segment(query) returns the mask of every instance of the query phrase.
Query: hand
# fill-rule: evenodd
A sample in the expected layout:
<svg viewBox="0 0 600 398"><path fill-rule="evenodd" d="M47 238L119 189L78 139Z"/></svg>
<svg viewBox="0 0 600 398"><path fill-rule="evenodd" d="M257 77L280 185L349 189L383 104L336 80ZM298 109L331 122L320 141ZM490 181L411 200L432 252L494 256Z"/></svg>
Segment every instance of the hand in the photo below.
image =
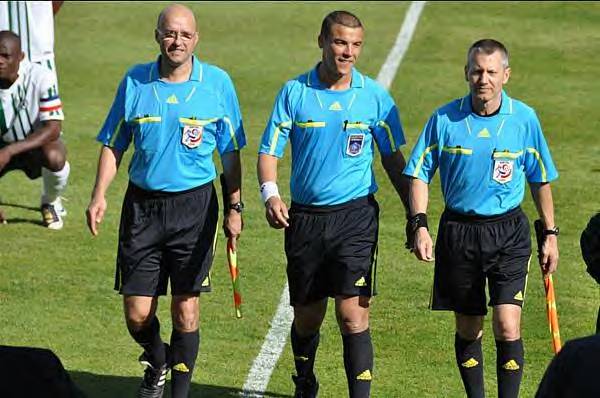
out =
<svg viewBox="0 0 600 398"><path fill-rule="evenodd" d="M285 228L289 226L288 219L289 221L289 216L287 207L280 197L276 196L271 196L265 204L266 208L266 212L265 216L271 227L277 229Z"/></svg>
<svg viewBox="0 0 600 398"><path fill-rule="evenodd" d="M233 251L236 251L236 243L240 236L243 229L243 221L242 214L235 210L231 209L227 213L223 222L223 226L224 232L226 237L231 238L232 246Z"/></svg>
<svg viewBox="0 0 600 398"><path fill-rule="evenodd" d="M423 261L430 262L434 260L433 255L433 242L430 236L428 230L424 227L422 227L417 229L414 240L414 251L415 255L419 260Z"/></svg>
<svg viewBox="0 0 600 398"><path fill-rule="evenodd" d="M98 226L102 221L107 205L104 195L100 197L93 197L86 211L87 224L89 229L93 236L98 236Z"/></svg>
<svg viewBox="0 0 600 398"><path fill-rule="evenodd" d="M543 275L546 276L555 272L557 268L558 264L559 254L558 249L557 236L550 234L551 235L546 235L542 247L539 260Z"/></svg>
<svg viewBox="0 0 600 398"><path fill-rule="evenodd" d="M10 161L12 157L11 153L10 152L7 147L3 147L5 148L0 149L0 171L2 171Z"/></svg>

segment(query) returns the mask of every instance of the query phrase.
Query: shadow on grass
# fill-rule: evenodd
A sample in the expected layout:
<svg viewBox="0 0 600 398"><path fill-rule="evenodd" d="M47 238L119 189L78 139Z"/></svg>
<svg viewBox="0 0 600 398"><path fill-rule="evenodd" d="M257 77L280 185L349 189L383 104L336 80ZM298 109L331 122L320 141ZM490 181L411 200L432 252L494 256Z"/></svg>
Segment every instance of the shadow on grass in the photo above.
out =
<svg viewBox="0 0 600 398"><path fill-rule="evenodd" d="M124 398L135 397L137 389L142 377L126 377L110 375L100 375L87 372L73 371L68 371L74 383L85 393L85 398ZM240 397L243 390L236 388L204 384L192 384L190 392L190 397L217 398ZM258 396L269 398L288 398L292 395L288 395L266 392ZM163 396L170 397L170 391L168 383Z"/></svg>
<svg viewBox="0 0 600 398"><path fill-rule="evenodd" d="M7 207L18 208L28 210L36 213L36 219L20 218L10 218L10 214L5 211L3 213L3 217L5 217L6 222L10 224L23 224L28 223L39 226L43 226L43 222L39 218L39 213L40 209L38 207L34 207L21 204L11 203L4 202L0 200L0 207Z"/></svg>

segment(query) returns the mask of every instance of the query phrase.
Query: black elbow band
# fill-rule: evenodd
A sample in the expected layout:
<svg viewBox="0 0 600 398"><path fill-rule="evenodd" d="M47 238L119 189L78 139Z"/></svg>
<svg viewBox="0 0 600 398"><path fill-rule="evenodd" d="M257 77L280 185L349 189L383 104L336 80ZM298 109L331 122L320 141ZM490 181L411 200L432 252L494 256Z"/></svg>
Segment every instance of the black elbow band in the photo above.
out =
<svg viewBox="0 0 600 398"><path fill-rule="evenodd" d="M428 231L427 215L424 213L419 213L411 217L409 222L413 233L416 232L419 228L423 227L427 229Z"/></svg>

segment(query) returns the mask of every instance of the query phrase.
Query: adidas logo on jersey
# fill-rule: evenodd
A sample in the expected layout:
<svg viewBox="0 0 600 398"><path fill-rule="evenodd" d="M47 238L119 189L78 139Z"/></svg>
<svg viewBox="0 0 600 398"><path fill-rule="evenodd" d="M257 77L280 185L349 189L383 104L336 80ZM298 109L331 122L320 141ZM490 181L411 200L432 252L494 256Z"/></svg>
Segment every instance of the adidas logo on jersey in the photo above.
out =
<svg viewBox="0 0 600 398"><path fill-rule="evenodd" d="M522 291L519 291L513 298L516 300L523 301L524 299L524 297Z"/></svg>
<svg viewBox="0 0 600 398"><path fill-rule="evenodd" d="M482 138L487 138L492 137L487 129L488 128L485 128L479 132L477 136L477 137Z"/></svg>
<svg viewBox="0 0 600 398"><path fill-rule="evenodd" d="M179 103L177 97L176 98L175 94L173 94L167 98L166 102L170 104L177 104Z"/></svg>
<svg viewBox="0 0 600 398"><path fill-rule="evenodd" d="M329 110L336 111L341 111L343 109L341 105L338 101L337 101L330 105Z"/></svg>
<svg viewBox="0 0 600 398"><path fill-rule="evenodd" d="M355 286L359 287L363 287L367 285L364 277L360 277L355 283Z"/></svg>
<svg viewBox="0 0 600 398"><path fill-rule="evenodd" d="M367 381L371 381L372 379L372 375L369 369L367 369L361 373L355 378L358 380Z"/></svg>
<svg viewBox="0 0 600 398"><path fill-rule="evenodd" d="M478 365L479 365L479 363L476 359L472 358L470 358L470 359L460 364L464 368L472 368Z"/></svg>

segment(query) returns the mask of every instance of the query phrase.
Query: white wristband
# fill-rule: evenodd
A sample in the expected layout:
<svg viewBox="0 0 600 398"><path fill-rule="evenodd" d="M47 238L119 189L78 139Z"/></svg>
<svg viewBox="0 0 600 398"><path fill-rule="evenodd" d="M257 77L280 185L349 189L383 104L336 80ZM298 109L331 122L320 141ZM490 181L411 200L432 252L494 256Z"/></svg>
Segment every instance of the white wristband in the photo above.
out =
<svg viewBox="0 0 600 398"><path fill-rule="evenodd" d="M280 197L279 194L278 187L276 183L272 181L266 181L261 185L260 190L262 199L264 203L266 203L268 199L274 196L279 197Z"/></svg>

